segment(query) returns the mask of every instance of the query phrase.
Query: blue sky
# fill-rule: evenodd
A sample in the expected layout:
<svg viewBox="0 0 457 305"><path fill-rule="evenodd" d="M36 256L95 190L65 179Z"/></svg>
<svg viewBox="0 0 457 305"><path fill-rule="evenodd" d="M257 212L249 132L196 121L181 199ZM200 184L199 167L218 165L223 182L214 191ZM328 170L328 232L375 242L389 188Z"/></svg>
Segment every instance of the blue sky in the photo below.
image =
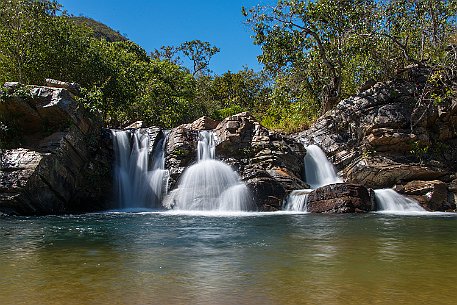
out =
<svg viewBox="0 0 457 305"><path fill-rule="evenodd" d="M173 1L145 0L61 0L59 1L68 12L76 16L82 15L90 17L107 25L125 35L131 40L137 43L149 52L163 45L178 45L182 42L197 39L210 42L220 48L220 52L212 59L210 67L216 74L221 74L229 70L233 72L240 71L244 65L259 71L262 68L255 57L260 54L260 47L253 45L251 37L252 33L248 26L243 24L244 18L241 13L241 6L249 8L258 4L274 4L277 0L205 0L193 1L177 0Z"/></svg>

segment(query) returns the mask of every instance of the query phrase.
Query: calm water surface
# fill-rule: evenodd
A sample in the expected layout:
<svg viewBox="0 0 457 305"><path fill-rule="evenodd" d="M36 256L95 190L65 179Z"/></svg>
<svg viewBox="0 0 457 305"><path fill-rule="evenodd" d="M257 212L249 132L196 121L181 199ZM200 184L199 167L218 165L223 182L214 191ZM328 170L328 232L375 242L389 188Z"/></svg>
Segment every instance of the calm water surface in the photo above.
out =
<svg viewBox="0 0 457 305"><path fill-rule="evenodd" d="M452 215L408 216L372 214L362 215L257 214L225 216L182 215L167 213L111 213L78 216L25 218L21 217L0 217L0 304L259 304L457 304L457 217Z"/></svg>

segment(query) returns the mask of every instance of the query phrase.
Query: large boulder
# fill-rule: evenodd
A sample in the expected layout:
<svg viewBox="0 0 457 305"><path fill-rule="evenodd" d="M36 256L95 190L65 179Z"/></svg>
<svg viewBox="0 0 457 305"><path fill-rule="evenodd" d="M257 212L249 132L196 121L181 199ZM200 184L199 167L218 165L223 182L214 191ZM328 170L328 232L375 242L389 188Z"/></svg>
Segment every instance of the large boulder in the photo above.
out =
<svg viewBox="0 0 457 305"><path fill-rule="evenodd" d="M424 84L415 80L397 80L369 85L367 90L340 102L334 109L324 114L307 130L293 136L305 145L316 144L320 146L335 166L345 181L375 188L390 188L397 184L418 180L425 181L439 180L449 185L457 168L457 101L446 100L438 105L418 99L418 93Z"/></svg>
<svg viewBox="0 0 457 305"><path fill-rule="evenodd" d="M367 188L361 185L340 183L336 184L332 184L321 187L309 193L307 201L307 211L311 213L362 213L375 210L374 200Z"/></svg>
<svg viewBox="0 0 457 305"><path fill-rule="evenodd" d="M0 103L0 116L9 129L14 131L14 136L2 142L0 177L0 211L10 214L55 214L83 212L104 209L112 185L110 152L100 143L109 142L109 135L102 132L101 122L79 107L72 93L64 88L39 86L25 87L8 88L5 100Z"/></svg>

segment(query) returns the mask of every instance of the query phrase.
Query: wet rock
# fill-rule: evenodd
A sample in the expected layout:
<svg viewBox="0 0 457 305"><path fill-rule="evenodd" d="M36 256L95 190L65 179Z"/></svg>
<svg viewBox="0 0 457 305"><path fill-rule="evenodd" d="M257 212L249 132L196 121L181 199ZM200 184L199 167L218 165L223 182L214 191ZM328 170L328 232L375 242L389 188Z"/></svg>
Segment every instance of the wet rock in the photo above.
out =
<svg viewBox="0 0 457 305"><path fill-rule="evenodd" d="M215 130L218 141L216 149L216 155L237 168L243 180L252 191L259 210L280 210L285 197L293 190L307 188L307 184L302 181L303 167L305 151L302 144L284 135L269 130L262 126L249 113L245 112L227 118L221 122Z"/></svg>
<svg viewBox="0 0 457 305"><path fill-rule="evenodd" d="M373 211L375 208L368 189L361 185L340 183L338 184L333 184L321 187L309 193L307 205L307 211L313 213L359 213Z"/></svg>
<svg viewBox="0 0 457 305"><path fill-rule="evenodd" d="M455 207L455 208L453 209L455 210L457 209L456 204L457 206L457 179L455 179L449 183L448 188L449 191L448 196L448 202Z"/></svg>

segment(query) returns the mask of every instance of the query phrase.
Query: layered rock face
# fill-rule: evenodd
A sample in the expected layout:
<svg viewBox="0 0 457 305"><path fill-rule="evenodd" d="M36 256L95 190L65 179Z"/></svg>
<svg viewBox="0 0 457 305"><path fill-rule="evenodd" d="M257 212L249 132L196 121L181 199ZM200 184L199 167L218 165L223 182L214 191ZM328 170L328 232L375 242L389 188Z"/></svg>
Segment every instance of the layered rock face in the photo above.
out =
<svg viewBox="0 0 457 305"><path fill-rule="evenodd" d="M262 126L248 113L241 113L227 118L218 124L207 118L202 118L193 123L180 126L171 131L167 147L167 167L170 171L170 189L174 188L185 168L195 162L197 157L197 135L199 130L214 130L217 141L216 152L216 158L221 160L232 166L239 174L250 190L259 210L264 211L279 210L287 194L292 190L305 188L308 186L302 181L303 161L305 151L302 144L286 136L268 130Z"/></svg>
<svg viewBox="0 0 457 305"><path fill-rule="evenodd" d="M111 174L111 153L105 149L103 143L110 143L109 134L102 132L101 123L80 109L74 99L74 95L59 82L59 88L42 86L28 87L25 94L15 94L15 86L10 86L6 100L0 103L0 116L7 125L15 130L14 138L2 142L0 177L0 211L9 214L35 215L68 213L90 211L103 209L107 196L111 196L112 181Z"/></svg>
<svg viewBox="0 0 457 305"><path fill-rule="evenodd" d="M427 208L435 210L455 209L455 191L451 183L456 180L457 162L457 101L445 101L438 104L418 99L418 88L420 83L402 80L378 83L366 91L342 101L335 108L324 115L309 129L293 136L307 145L316 143L323 149L347 182L360 184L373 188L389 188L396 185L399 192L416 196ZM414 181L421 181L427 184L431 181L440 188L440 199L433 199L431 203L423 198L430 197L430 187L417 188L412 194L406 185ZM434 203L440 200L439 207ZM447 198L443 204L443 198Z"/></svg>

